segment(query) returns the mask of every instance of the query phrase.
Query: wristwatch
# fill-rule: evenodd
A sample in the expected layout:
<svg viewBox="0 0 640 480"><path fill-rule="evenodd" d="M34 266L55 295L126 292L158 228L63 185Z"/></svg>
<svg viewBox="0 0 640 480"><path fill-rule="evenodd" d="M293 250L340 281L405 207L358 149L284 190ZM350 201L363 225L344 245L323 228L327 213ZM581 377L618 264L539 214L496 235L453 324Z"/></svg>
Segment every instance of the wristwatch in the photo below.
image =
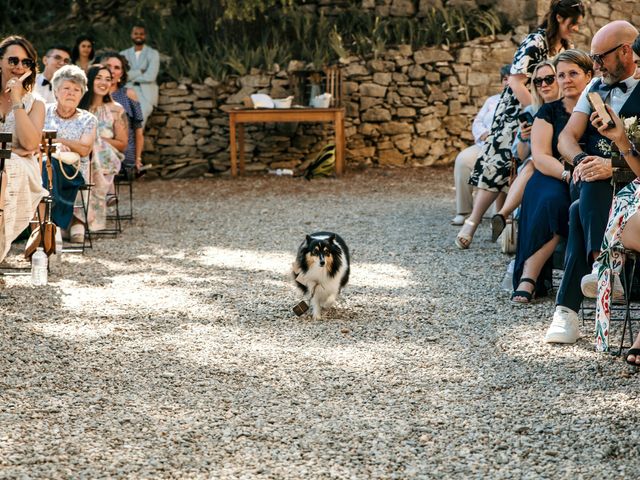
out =
<svg viewBox="0 0 640 480"><path fill-rule="evenodd" d="M15 112L16 110L23 109L25 108L23 103L16 103L18 104L13 104L11 108L13 112L14 111Z"/></svg>
<svg viewBox="0 0 640 480"><path fill-rule="evenodd" d="M562 173L561 178L562 181L568 183L568 179L570 178L570 173L568 170L564 170Z"/></svg>
<svg viewBox="0 0 640 480"><path fill-rule="evenodd" d="M631 149L630 147L627 151L620 152L622 156L627 157L631 156L638 157L640 156L640 154L637 149L634 143L631 143Z"/></svg>
<svg viewBox="0 0 640 480"><path fill-rule="evenodd" d="M575 166L579 165L579 163L589 155L584 152L581 152L574 156L572 160L572 164Z"/></svg>

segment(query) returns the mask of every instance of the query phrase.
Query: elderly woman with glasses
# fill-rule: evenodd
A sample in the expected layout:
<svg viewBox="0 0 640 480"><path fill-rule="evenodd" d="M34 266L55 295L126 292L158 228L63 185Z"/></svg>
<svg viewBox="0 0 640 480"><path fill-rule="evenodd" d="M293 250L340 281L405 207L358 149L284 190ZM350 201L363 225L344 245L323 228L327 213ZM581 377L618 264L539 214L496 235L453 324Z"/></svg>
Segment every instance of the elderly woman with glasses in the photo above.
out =
<svg viewBox="0 0 640 480"><path fill-rule="evenodd" d="M45 117L45 105L31 93L35 81L37 55L31 43L19 36L10 36L0 42L0 132L13 134L11 145L12 152L11 157L5 160L0 189L0 262L4 259L12 242L30 223L41 199L46 193L42 186L42 180L38 161L34 154L38 149Z"/></svg>
<svg viewBox="0 0 640 480"><path fill-rule="evenodd" d="M80 66L68 65L59 69L53 77L53 88L57 102L46 106L45 129L57 131L58 152L76 152L78 159L77 165L67 164L57 158L50 159L53 172L54 205L51 218L63 231L63 238L68 234L72 243L83 243L85 233L85 218L81 205L89 200L80 198L79 188L86 182L90 182L89 156L94 144L98 123L96 117L87 111L77 108L87 88L87 78Z"/></svg>

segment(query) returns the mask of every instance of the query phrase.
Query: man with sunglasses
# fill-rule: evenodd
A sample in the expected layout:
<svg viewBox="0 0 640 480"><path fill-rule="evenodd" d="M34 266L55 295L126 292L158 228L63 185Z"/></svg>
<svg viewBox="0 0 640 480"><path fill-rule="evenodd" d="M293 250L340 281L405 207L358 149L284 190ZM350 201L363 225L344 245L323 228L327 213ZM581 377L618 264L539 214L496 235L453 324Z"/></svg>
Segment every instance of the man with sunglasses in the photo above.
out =
<svg viewBox="0 0 640 480"><path fill-rule="evenodd" d="M612 174L611 161L611 141L599 133L590 120L593 110L586 94L596 91L604 102L620 116L627 118L640 115L640 92L639 81L633 78L636 68L631 47L638 34L637 29L628 22L620 20L609 23L596 32L591 43L591 56L597 76L584 90L565 128L559 137L558 148L563 157L573 164L571 192L573 202L569 214L569 234L565 256L564 273L556 298L556 309L545 339L546 343L575 343L579 337L578 318L577 312L583 299L583 291L589 291L589 283L598 278L590 272L592 268L597 271L598 265L593 263L600 251L613 195L610 179ZM620 289L614 285L614 296Z"/></svg>
<svg viewBox="0 0 640 480"><path fill-rule="evenodd" d="M52 103L56 102L52 87L51 81L55 72L63 66L71 63L71 54L69 49L65 46L60 45L56 45L49 48L42 60L44 65L44 71L37 75L34 90L38 94L44 99L45 103Z"/></svg>

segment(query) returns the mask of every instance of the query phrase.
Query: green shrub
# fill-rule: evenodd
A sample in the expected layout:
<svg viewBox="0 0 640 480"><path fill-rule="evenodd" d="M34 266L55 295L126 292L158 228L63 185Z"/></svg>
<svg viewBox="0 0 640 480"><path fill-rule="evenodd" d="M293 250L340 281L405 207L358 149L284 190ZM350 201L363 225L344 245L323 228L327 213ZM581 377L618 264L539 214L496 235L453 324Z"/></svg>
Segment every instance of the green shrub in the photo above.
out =
<svg viewBox="0 0 640 480"><path fill-rule="evenodd" d="M334 16L319 15L311 12L302 5L295 6L293 0L252 0L241 4L227 0L170 0L161 6L149 0L140 0L130 14L145 12L149 43L163 54L161 78L174 80L185 76L199 81L208 76L223 80L229 74L245 74L252 68L270 69L274 63L285 65L292 59L302 60L316 70L349 54L365 57L381 55L389 45L408 44L417 47L463 42L479 36L492 35L504 31L506 27L497 14L490 10L446 8L442 9L431 8L423 18L381 18L359 8L351 7ZM130 18L121 18L86 29L67 24L64 16L71 4L71 0L57 0L54 9L52 0L24 0L20 7L10 6L7 15L0 17L0 33L7 34L9 27L28 36L41 53L51 43L66 43L71 47L77 34L88 33L94 36L97 48L123 49L130 45L129 34Z"/></svg>

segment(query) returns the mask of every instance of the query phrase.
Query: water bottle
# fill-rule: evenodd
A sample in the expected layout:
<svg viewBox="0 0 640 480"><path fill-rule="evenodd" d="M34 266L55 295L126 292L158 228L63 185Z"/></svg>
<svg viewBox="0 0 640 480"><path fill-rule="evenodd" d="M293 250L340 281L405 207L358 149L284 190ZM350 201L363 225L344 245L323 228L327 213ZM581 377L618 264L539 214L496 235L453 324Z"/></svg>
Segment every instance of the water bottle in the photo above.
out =
<svg viewBox="0 0 640 480"><path fill-rule="evenodd" d="M36 251L32 256L31 265L31 281L34 286L40 286L47 285L48 277L48 258L44 251L42 247L38 247Z"/></svg>
<svg viewBox="0 0 640 480"><path fill-rule="evenodd" d="M514 291L513 290L512 278L515 266L515 260L511 260L508 266L505 274L501 283L501 288L508 292Z"/></svg>

